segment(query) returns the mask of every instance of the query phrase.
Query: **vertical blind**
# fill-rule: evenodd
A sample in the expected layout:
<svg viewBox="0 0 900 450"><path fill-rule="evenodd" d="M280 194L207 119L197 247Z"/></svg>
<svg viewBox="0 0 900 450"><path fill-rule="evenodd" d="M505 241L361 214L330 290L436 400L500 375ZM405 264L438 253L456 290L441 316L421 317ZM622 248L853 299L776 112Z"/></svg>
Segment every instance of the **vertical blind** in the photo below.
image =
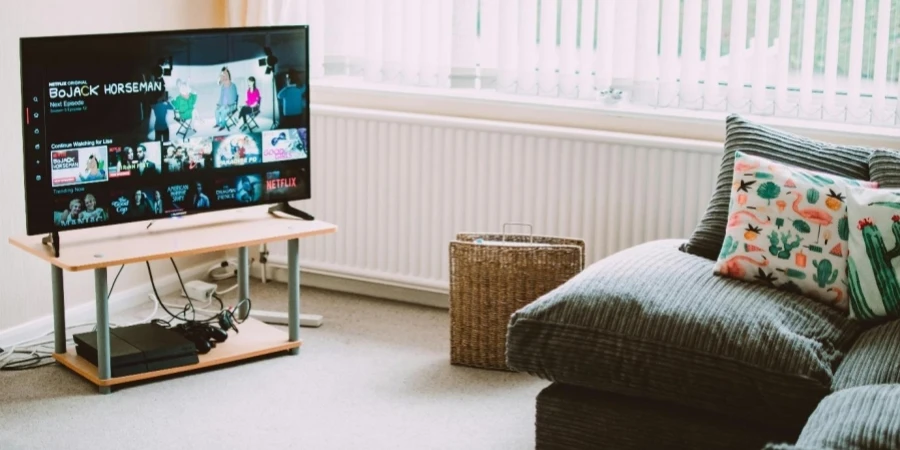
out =
<svg viewBox="0 0 900 450"><path fill-rule="evenodd" d="M401 84L439 88L492 90L508 94L568 98L652 108L725 111L900 127L900 0L229 0L229 20L232 25L310 24L311 77L348 76L369 82Z"/></svg>

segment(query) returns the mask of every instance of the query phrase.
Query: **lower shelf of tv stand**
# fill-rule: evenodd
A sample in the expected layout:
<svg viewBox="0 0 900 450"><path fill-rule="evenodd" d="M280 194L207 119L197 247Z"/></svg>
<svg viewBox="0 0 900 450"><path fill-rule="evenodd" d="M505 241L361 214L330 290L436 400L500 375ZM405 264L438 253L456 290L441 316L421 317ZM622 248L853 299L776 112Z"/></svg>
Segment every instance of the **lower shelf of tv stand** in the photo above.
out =
<svg viewBox="0 0 900 450"><path fill-rule="evenodd" d="M199 363L173 368L101 380L98 376L98 370L95 365L77 355L74 347L69 348L65 354L53 354L54 359L88 380L98 386L110 386L144 380L197 370L301 347L302 341L292 342L288 341L288 333L284 331L249 317L243 324L238 325L241 333L229 332L228 340L219 344L207 354L199 356Z"/></svg>

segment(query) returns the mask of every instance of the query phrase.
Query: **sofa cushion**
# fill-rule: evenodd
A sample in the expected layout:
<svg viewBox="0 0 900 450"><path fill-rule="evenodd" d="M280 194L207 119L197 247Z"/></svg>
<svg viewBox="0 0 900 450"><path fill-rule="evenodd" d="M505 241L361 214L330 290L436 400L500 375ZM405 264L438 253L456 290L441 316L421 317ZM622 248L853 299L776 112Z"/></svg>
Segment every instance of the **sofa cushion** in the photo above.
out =
<svg viewBox="0 0 900 450"><path fill-rule="evenodd" d="M663 240L637 246L596 262L572 279L512 315L507 334L507 362L511 368L551 380L618 393L670 401L710 411L773 423L799 430L820 399L829 393L833 371L860 331L861 325L834 309L797 294L717 276L712 273L713 261L678 251L681 240Z"/></svg>
<svg viewBox="0 0 900 450"><path fill-rule="evenodd" d="M871 189L857 188L849 191L846 201L847 206L849 245L849 257L847 263L847 279L850 296L850 317L858 320L879 321L888 318L897 319L900 315L900 272L896 267L896 260L900 253L900 189Z"/></svg>
<svg viewBox="0 0 900 450"><path fill-rule="evenodd" d="M735 155L735 174L725 240L714 269L716 273L745 281L763 283L783 289L795 291L846 312L849 306L846 275L849 230L848 209L845 199L854 197L849 192L851 187L878 187L873 182L847 179L843 177L801 169L737 151Z"/></svg>
<svg viewBox="0 0 900 450"><path fill-rule="evenodd" d="M836 145L813 140L787 132L750 122L738 115L733 114L728 117L726 125L724 152L715 188L705 214L688 241L681 249L685 252L711 259L716 259L724 241L734 168L734 155L737 151L774 160L786 164L810 170L818 171L860 180L869 180L869 157L874 150L865 147Z"/></svg>
<svg viewBox="0 0 900 450"><path fill-rule="evenodd" d="M900 448L900 384L856 387L838 392L828 396L821 402L810 417L795 445L769 446L766 450L843 450L848 449L871 450L895 450Z"/></svg>
<svg viewBox="0 0 900 450"><path fill-rule="evenodd" d="M869 163L870 179L877 182L881 188L900 188L900 152L895 150L881 149L875 149L869 157Z"/></svg>
<svg viewBox="0 0 900 450"><path fill-rule="evenodd" d="M878 326L863 332L848 352L844 360L837 369L834 377L833 390L838 390L867 385L880 384L900 384L900 321L895 320Z"/></svg>

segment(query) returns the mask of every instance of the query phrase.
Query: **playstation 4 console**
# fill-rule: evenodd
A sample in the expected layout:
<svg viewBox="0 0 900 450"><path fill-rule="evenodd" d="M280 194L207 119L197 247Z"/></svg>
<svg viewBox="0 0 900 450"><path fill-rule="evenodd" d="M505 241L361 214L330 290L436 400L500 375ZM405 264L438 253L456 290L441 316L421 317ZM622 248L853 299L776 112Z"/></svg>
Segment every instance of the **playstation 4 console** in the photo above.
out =
<svg viewBox="0 0 900 450"><path fill-rule="evenodd" d="M111 377L118 377L194 364L199 362L196 344L179 333L161 326L148 323L110 329L110 351ZM76 346L76 354L97 366L98 363L97 340L96 332L79 333L73 336Z"/></svg>

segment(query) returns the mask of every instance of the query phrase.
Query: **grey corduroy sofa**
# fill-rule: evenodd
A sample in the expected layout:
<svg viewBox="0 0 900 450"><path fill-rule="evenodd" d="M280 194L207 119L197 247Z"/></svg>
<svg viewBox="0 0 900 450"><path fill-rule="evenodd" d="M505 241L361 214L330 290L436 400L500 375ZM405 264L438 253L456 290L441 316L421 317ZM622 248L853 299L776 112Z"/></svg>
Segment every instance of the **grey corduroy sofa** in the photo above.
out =
<svg viewBox="0 0 900 450"><path fill-rule="evenodd" d="M795 293L713 275L714 260L685 250L691 241L663 240L639 245L598 261L562 285L513 314L507 331L507 362L509 367L553 382L537 396L536 441L537 449L797 449L900 449L900 321L873 324L854 321L843 312ZM738 117L730 117L728 137L778 132L746 123ZM888 187L900 187L900 160L899 156L891 163L879 182ZM860 176L871 180L868 166Z"/></svg>

